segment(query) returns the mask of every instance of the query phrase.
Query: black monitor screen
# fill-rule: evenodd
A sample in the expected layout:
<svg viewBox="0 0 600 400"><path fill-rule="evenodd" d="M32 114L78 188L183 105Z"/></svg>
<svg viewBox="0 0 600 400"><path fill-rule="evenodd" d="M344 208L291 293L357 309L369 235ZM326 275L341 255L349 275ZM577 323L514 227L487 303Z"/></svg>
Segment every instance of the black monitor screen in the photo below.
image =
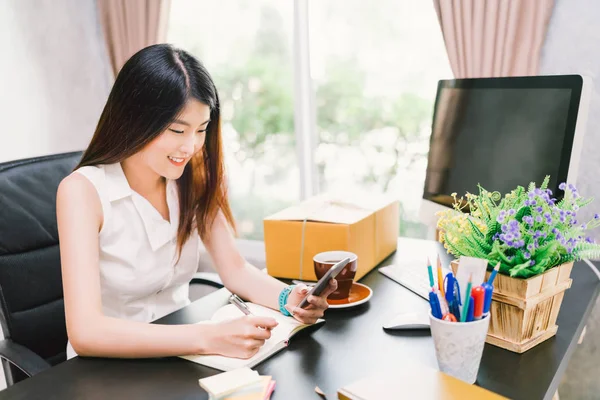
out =
<svg viewBox="0 0 600 400"><path fill-rule="evenodd" d="M433 122L424 197L444 205L449 205L451 193L478 193L478 184L490 191L498 191L504 195L519 185L526 187L532 180L540 185L546 175L551 175L549 188L556 194L559 183L566 181L574 135L577 112L581 90L581 78L575 76L561 77L496 78L443 81L439 83Z"/></svg>

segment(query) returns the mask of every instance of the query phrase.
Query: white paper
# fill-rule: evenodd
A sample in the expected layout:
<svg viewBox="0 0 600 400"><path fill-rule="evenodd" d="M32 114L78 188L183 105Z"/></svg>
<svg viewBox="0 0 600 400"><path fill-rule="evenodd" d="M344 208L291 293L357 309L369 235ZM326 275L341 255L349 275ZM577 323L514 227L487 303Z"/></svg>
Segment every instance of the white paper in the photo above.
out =
<svg viewBox="0 0 600 400"><path fill-rule="evenodd" d="M489 261L485 259L461 256L459 261L459 265L456 277L458 281L460 289L461 299L460 311L462 316L463 310L463 306L465 302L468 282L471 275L472 288L480 285L484 282L486 270Z"/></svg>

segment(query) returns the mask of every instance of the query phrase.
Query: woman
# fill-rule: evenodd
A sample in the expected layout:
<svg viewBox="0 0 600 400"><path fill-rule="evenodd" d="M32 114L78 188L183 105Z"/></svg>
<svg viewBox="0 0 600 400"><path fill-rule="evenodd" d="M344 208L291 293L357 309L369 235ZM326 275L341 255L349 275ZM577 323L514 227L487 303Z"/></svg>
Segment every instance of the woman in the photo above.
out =
<svg viewBox="0 0 600 400"><path fill-rule="evenodd" d="M306 286L287 286L247 263L236 249L232 233L234 222L227 198L221 139L220 105L216 88L204 66L187 52L162 44L148 47L135 54L123 67L116 79L90 144L75 171L61 182L57 195L57 211L68 340L67 354L69 358L75 355L111 357L153 357L194 354L218 354L245 359L255 354L268 338L277 324L274 319L256 316L243 316L226 322L171 326L148 323L188 304L189 283L197 269L200 243L204 243L226 287L232 292L255 303L275 309L304 323L314 323L327 308L326 296L338 286L334 279L322 296L309 298L311 305L304 309L296 307L307 292Z"/></svg>

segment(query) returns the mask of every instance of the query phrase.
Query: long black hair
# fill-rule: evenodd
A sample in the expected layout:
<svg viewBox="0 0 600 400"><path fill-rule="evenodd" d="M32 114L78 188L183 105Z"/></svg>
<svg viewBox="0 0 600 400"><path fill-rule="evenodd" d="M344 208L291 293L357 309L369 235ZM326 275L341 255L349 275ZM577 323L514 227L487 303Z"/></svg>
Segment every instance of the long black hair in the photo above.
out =
<svg viewBox="0 0 600 400"><path fill-rule="evenodd" d="M201 62L185 51L166 44L157 44L145 48L136 53L127 61L118 74L107 101L90 144L76 168L120 162L139 151L167 128L182 110L189 99L196 99L210 108L210 119L206 131L206 140L202 150L195 154L186 166L182 175L177 181L180 207L179 225L177 238L179 251L190 236L196 223L199 234L204 240L208 235L212 224L219 210L223 212L230 225L235 228L234 221L228 202L222 146L219 96L211 76Z"/></svg>

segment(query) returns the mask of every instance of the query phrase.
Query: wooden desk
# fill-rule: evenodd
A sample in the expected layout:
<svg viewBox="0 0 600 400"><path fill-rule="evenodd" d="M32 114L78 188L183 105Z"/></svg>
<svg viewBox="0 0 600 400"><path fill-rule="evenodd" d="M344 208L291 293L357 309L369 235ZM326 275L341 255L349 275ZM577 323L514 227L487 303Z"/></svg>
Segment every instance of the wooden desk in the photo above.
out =
<svg viewBox="0 0 600 400"><path fill-rule="evenodd" d="M374 270L361 280L375 291L369 302L356 308L343 310L329 310L326 315L327 323L319 329L307 335L300 334L292 340L289 347L255 368L263 375L273 375L278 383L272 399L317 399L314 389L317 384L332 399L339 387L380 370L418 363L437 368L433 345L429 332L385 332L380 325L390 317L405 310L427 310L427 302ZM0 392L0 399L68 399L72 398L103 399L208 399L198 385L198 379L218 372L178 358L139 360L97 359L75 358ZM597 296L600 285L594 274L582 263L578 263L573 270L573 286L566 292L558 321L559 328L557 336L521 355L515 354L486 344L477 382L480 386L513 399L551 399L556 390ZM215 309L227 302L227 292L221 289L158 321L164 324L183 324L209 318ZM400 238L397 253L383 262L381 266L393 263L394 259L418 252L442 250L440 243ZM264 261L262 242L241 241L239 249L257 264Z"/></svg>

